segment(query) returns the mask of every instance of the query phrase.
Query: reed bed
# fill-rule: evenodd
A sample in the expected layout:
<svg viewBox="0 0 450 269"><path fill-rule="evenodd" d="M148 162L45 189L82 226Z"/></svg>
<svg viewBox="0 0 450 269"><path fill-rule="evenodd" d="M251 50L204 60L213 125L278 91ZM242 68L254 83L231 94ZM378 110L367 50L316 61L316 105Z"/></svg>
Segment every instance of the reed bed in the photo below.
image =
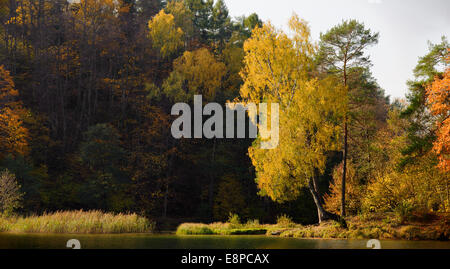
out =
<svg viewBox="0 0 450 269"><path fill-rule="evenodd" d="M19 217L0 217L0 232L25 233L56 233L79 234L97 234L132 233L140 233L153 232L154 224L147 219L134 214L121 214L106 213L99 211L61 211L53 213L46 213L41 216Z"/></svg>

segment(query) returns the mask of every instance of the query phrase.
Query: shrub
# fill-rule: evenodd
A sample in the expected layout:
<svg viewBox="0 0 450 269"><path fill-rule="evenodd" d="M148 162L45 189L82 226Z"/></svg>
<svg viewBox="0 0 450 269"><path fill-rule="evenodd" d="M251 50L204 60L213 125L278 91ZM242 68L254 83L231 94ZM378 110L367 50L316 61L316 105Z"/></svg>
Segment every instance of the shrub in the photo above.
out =
<svg viewBox="0 0 450 269"><path fill-rule="evenodd" d="M241 225L240 218L237 214L230 213L229 215L228 222L229 223L234 227L239 227Z"/></svg>
<svg viewBox="0 0 450 269"><path fill-rule="evenodd" d="M185 223L180 225L177 229L176 234L179 235L203 235L214 234L213 230L207 225L203 224L189 223Z"/></svg>
<svg viewBox="0 0 450 269"><path fill-rule="evenodd" d="M432 211L445 211L446 205L446 192L448 177L445 173L440 172L437 168L433 166L434 158L433 154L427 154L411 164L406 165L403 169L399 171L392 169L383 174L377 176L370 181L367 188L367 194L364 199L362 207L366 210L371 209L376 212L396 212L402 216L409 215L412 208L427 212Z"/></svg>
<svg viewBox="0 0 450 269"><path fill-rule="evenodd" d="M403 223L408 220L409 220L414 209L413 205L410 203L406 201L402 201L404 202L398 204L394 210L395 214L400 218L401 222L402 223Z"/></svg>
<svg viewBox="0 0 450 269"><path fill-rule="evenodd" d="M24 194L19 191L21 187L17 182L14 174L12 174L7 170L2 171L0 175L0 212L7 216L11 215L13 212L21 207L21 202Z"/></svg>
<svg viewBox="0 0 450 269"><path fill-rule="evenodd" d="M357 172L355 166L351 160L347 164L346 197L346 209L348 214L352 215L357 214L361 206L361 202L364 195L364 187L359 183L359 179L357 176ZM329 186L330 192L324 195L324 208L328 211L335 214L339 214L341 205L342 182L343 162L334 168L332 176L334 181L331 181Z"/></svg>
<svg viewBox="0 0 450 269"><path fill-rule="evenodd" d="M253 228L260 227L260 223L258 219L254 219L252 220L248 220L246 224L245 225L246 227Z"/></svg>
<svg viewBox="0 0 450 269"><path fill-rule="evenodd" d="M290 228L295 227L295 224L290 217L284 214L282 215L280 215L277 219L277 226L279 226L281 228Z"/></svg>

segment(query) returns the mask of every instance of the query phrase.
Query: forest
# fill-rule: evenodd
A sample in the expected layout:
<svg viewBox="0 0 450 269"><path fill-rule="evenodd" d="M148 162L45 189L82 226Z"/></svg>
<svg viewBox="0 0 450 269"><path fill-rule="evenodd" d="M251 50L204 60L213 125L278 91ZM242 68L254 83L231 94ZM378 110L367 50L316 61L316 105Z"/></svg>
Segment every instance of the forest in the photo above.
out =
<svg viewBox="0 0 450 269"><path fill-rule="evenodd" d="M411 80L407 81L408 93L403 99L391 100L373 77L368 49L377 45L381 33L374 32L358 20L344 20L320 35L320 40L312 40L308 23L295 13L288 22L289 32L279 29L255 14L232 19L223 0L0 0L0 213L25 215L74 210L94 210L117 213L133 213L157 220L176 220L206 222L226 221L232 213L244 220L257 219L263 223L273 223L281 216L287 216L297 223L309 224L363 214L393 212L403 217L415 214L447 214L450 209L450 53L450 46L445 36L420 57ZM194 95L202 95L204 102L215 102L224 105L228 102L279 103L280 139L278 148L268 150L258 147L265 139L174 139L171 134L171 125L176 117L170 114L172 106L177 102L192 103Z"/></svg>

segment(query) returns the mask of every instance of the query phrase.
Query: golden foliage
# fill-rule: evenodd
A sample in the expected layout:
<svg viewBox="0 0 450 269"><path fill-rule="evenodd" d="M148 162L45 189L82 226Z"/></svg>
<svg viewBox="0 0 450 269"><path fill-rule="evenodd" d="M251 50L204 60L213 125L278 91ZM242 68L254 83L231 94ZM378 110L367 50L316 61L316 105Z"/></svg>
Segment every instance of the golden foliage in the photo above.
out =
<svg viewBox="0 0 450 269"><path fill-rule="evenodd" d="M2 66L0 66L0 157L4 157L3 154L9 154L7 153L25 155L28 151L28 130L23 125L22 117L25 113L25 111L22 107L20 102L16 101L19 94L17 90L14 87L14 83L8 71Z"/></svg>
<svg viewBox="0 0 450 269"><path fill-rule="evenodd" d="M184 101L193 100L193 95L198 94L203 95L203 98L207 100L212 100L215 98L216 92L222 85L222 80L226 73L226 69L225 65L214 58L214 55L205 48L201 48L192 52L187 51L180 57L174 61L174 69L167 80L165 82L163 86L165 94L175 101Z"/></svg>
<svg viewBox="0 0 450 269"><path fill-rule="evenodd" d="M397 165L403 157L401 150L408 144L407 135L408 124L407 120L401 117L401 109L394 109L389 112L389 117L387 121L387 126L378 132L377 137L373 143L373 147L377 149L377 154L373 156L372 160L376 165L366 188L366 194L362 201L362 206L363 210L380 211L393 211L406 206L412 209L427 211L434 210L448 211L449 205L448 188L450 183L449 178L446 174L439 171L433 164L436 162L434 154L430 153L422 157L418 158L416 162L407 165L404 169L400 170Z"/></svg>
<svg viewBox="0 0 450 269"><path fill-rule="evenodd" d="M437 169L433 167L433 156L430 154L421 158L417 163L408 165L403 171L399 171L393 170L379 175L367 186L367 195L364 200L364 208L382 212L395 210L400 206L408 205L412 209L426 212L439 210L444 211L448 211L449 206L448 193L448 187L450 183L448 175L442 173Z"/></svg>
<svg viewBox="0 0 450 269"><path fill-rule="evenodd" d="M175 24L177 28L178 27L181 28L186 37L191 37L194 33L193 13L185 6L184 1L173 0L169 2L168 2L166 7L165 8L166 13L169 14L173 15Z"/></svg>
<svg viewBox="0 0 450 269"><path fill-rule="evenodd" d="M23 127L23 123L18 114L14 113L10 108L6 107L0 111L0 150L1 154L11 153L12 154L18 154L25 155L28 151L28 130Z"/></svg>
<svg viewBox="0 0 450 269"><path fill-rule="evenodd" d="M172 55L180 49L184 44L183 40L184 34L183 30L175 25L174 15L170 14L166 14L163 9L148 23L149 31L149 35L153 42L153 48L158 49L163 57L168 57Z"/></svg>
<svg viewBox="0 0 450 269"><path fill-rule="evenodd" d="M3 107L7 106L11 108L15 107L20 104L19 103L15 101L19 95L19 92L15 89L15 85L11 76L10 75L9 71L4 68L4 66L0 66L0 106Z"/></svg>
<svg viewBox="0 0 450 269"><path fill-rule="evenodd" d="M261 195L266 195L277 201L282 202L294 199L299 195L300 191L317 172L322 173L324 169L328 151L336 149L340 131L338 118L343 114L343 107L345 95L343 87L331 77L323 80L308 78L308 71L312 66L311 56L314 52L314 47L310 42L310 34L306 23L295 16L290 21L291 28L295 33L293 38L289 38L284 32L276 30L271 24L266 24L261 28L255 28L252 36L244 45L245 55L244 62L245 66L241 74L244 80L244 84L241 89L241 97L246 101L258 103L263 101L270 102L278 102L280 106L279 124L280 128L278 148L269 150L261 149L259 145L259 138L249 150L249 155L256 170L258 187Z"/></svg>
<svg viewBox="0 0 450 269"><path fill-rule="evenodd" d="M314 47L310 42L310 32L306 23L302 21L295 14L290 21L290 26L295 36L291 39L282 31L276 29L269 23L264 24L262 28L255 28L251 38L244 43L244 67L241 73L244 83L241 89L241 97L252 102L257 102L263 100L280 103L281 107L287 106L292 99L296 90L298 89L300 80L304 80L312 63L311 57L315 51Z"/></svg>
<svg viewBox="0 0 450 269"><path fill-rule="evenodd" d="M15 11L15 16L11 17L5 24L28 25L34 23L33 18L37 16L39 12L40 13L48 11L51 9L52 5L51 1L45 1L42 7L38 1L29 0L25 0L19 2ZM40 8L43 7L43 10Z"/></svg>
<svg viewBox="0 0 450 269"><path fill-rule="evenodd" d="M347 164L346 185L346 208L349 214L356 214L361 207L361 201L365 193L363 185L359 181L356 175L356 170L354 166L350 160ZM339 215L341 203L342 183L343 162L333 170L333 182L330 183L330 193L324 195L324 208L328 211Z"/></svg>

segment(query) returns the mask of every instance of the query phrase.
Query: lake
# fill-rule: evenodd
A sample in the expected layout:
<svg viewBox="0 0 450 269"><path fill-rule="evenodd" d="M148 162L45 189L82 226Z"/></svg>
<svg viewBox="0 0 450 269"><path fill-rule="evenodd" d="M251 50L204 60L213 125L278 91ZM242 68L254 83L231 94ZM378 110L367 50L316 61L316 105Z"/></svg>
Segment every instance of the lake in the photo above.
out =
<svg viewBox="0 0 450 269"><path fill-rule="evenodd" d="M287 238L260 236L181 236L162 234L158 235L148 234L95 235L39 234L16 234L0 233L0 249L65 249L68 239L76 239L80 241L82 249L365 249L367 240L336 240ZM381 248L386 249L450 249L450 242L428 241L415 241L381 240Z"/></svg>

